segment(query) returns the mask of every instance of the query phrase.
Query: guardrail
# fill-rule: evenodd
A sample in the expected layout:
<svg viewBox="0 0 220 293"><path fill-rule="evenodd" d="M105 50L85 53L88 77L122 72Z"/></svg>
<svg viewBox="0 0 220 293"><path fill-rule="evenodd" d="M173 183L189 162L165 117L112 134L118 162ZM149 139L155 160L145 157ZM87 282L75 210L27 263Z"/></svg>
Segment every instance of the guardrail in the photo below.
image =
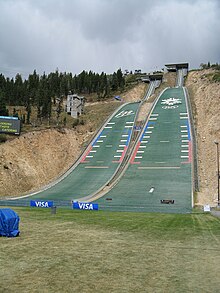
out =
<svg viewBox="0 0 220 293"><path fill-rule="evenodd" d="M145 101L154 93L156 88L159 87L159 86L161 82L160 80L153 80L155 81L150 81L150 83L148 89L144 98L143 101Z"/></svg>
<svg viewBox="0 0 220 293"><path fill-rule="evenodd" d="M199 190L199 184L198 167L198 159L197 142L196 135L194 125L193 117L192 113L192 109L189 94L187 88L183 87L185 94L186 97L189 114L189 117L191 129L192 138L193 148L192 147L193 153L193 175L194 185L194 189L197 193Z"/></svg>

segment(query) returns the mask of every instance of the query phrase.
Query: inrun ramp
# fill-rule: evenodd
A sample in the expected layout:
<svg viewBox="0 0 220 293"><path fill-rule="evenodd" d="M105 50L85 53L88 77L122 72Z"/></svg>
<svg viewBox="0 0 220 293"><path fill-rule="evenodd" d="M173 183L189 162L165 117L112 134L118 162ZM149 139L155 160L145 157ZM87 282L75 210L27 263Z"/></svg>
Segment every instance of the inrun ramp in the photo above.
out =
<svg viewBox="0 0 220 293"><path fill-rule="evenodd" d="M136 115L140 103L129 103L120 108L103 127L97 136L88 147L85 153L81 158L79 163L71 173L55 185L43 191L33 195L25 199L20 199L20 201L35 200L35 199L42 200L52 200L59 205L59 201L72 201L72 200L91 195L98 190L109 181L114 174L121 163L125 155L130 141Z"/></svg>
<svg viewBox="0 0 220 293"><path fill-rule="evenodd" d="M101 209L105 209L123 211L165 212L172 213L186 213L191 212L192 206L192 148L190 124L187 102L184 88L174 88L166 89L159 98L150 115L148 120L145 125L130 161L128 168L119 182L111 191L97 201Z"/></svg>

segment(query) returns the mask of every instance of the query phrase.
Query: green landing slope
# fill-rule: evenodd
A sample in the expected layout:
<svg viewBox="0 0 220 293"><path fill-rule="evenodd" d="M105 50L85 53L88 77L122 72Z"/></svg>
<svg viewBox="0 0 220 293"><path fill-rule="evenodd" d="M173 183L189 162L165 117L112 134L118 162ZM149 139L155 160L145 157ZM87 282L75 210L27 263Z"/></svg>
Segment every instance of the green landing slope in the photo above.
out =
<svg viewBox="0 0 220 293"><path fill-rule="evenodd" d="M108 193L103 197L96 201L100 205L100 209L116 210L121 211L165 212L172 213L187 213L191 212L192 206L192 146L189 116L184 88L176 88L166 89L160 97L151 113L131 158L129 166L124 175L117 185Z"/></svg>

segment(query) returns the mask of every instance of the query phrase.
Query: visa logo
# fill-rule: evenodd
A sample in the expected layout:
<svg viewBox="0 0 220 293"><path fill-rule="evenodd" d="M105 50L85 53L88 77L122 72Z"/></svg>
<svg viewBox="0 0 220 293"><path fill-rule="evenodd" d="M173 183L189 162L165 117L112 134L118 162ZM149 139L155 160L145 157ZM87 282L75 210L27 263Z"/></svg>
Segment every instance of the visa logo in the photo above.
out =
<svg viewBox="0 0 220 293"><path fill-rule="evenodd" d="M73 208L76 209L91 210L98 210L98 204L87 203L79 202L73 202Z"/></svg>
<svg viewBox="0 0 220 293"><path fill-rule="evenodd" d="M51 201L35 201L31 200L30 202L30 206L35 207L48 208L53 206L53 202Z"/></svg>

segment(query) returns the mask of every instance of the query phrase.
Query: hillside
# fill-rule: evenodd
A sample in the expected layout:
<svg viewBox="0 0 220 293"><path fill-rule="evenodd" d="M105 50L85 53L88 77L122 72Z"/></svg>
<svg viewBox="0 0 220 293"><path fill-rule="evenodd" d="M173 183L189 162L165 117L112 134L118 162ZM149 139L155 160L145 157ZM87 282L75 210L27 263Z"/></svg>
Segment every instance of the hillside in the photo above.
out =
<svg viewBox="0 0 220 293"><path fill-rule="evenodd" d="M220 83L213 82L212 78L215 71L211 69L208 70L196 71L189 72L186 83L190 96L193 109L193 113L198 145L198 162L199 184L200 192L198 193L197 204L199 205L203 205L208 203L212 205L217 205L217 171L216 148L214 141L216 140L220 141Z"/></svg>

